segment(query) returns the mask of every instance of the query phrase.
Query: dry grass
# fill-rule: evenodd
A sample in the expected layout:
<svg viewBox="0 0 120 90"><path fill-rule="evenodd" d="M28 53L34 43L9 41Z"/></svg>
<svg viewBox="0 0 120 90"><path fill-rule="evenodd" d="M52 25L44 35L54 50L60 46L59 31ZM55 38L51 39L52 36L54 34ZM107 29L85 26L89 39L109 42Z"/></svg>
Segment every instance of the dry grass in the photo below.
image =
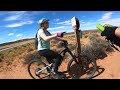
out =
<svg viewBox="0 0 120 90"><path fill-rule="evenodd" d="M23 60L24 58L23 64L27 64L32 60L39 59L40 57L37 51L33 51L31 52L30 52L22 56Z"/></svg>
<svg viewBox="0 0 120 90"><path fill-rule="evenodd" d="M82 47L81 48L82 52L80 53L88 55L90 55L91 53L92 57L99 58L106 54L106 52L111 52L112 50L112 49L108 43L103 39L101 39L101 36L100 38L99 33L95 33L85 32L87 33L83 33L83 38L81 39L81 43ZM7 50L3 52L0 52L0 67L2 67L2 62L6 63L7 65L11 65L15 58L15 57L19 57L19 59L24 59L24 63L23 61L24 64L30 63L28 62L34 59L38 59L38 58L40 59L38 54L35 50L34 47L34 43L28 43L28 44L13 48L14 49ZM74 34L68 34L64 36L63 39L67 40L69 44L69 46L73 46L72 45L74 46L76 42L75 43L75 38ZM59 52L64 48L58 48L57 46L58 42L54 40L52 40L51 43L51 49L57 52ZM86 37L86 41L88 39L90 39L88 43L86 44L84 44L85 40ZM71 57L68 55L66 55L65 59L69 59Z"/></svg>
<svg viewBox="0 0 120 90"><path fill-rule="evenodd" d="M21 55L26 52L30 52L34 50L34 48L33 43L31 43L17 47L11 48L13 49L6 50L2 52L0 52L0 59L1 63L6 63L8 66L12 64L12 63L15 59L15 58L20 56Z"/></svg>
<svg viewBox="0 0 120 90"><path fill-rule="evenodd" d="M87 38L91 39L88 41L90 41L87 45L83 45L81 48L82 54L86 54L89 55L90 54L97 59L106 57L108 55L106 54L113 51L113 50L109 44L110 43L107 43L104 39L100 39L102 38L97 34L94 33L88 36L90 37Z"/></svg>

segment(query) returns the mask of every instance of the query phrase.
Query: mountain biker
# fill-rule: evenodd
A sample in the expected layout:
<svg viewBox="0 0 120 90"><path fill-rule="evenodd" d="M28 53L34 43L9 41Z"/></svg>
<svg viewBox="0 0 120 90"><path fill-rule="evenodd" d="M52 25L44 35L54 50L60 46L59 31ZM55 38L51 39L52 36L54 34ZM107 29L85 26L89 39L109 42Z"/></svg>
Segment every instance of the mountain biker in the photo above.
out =
<svg viewBox="0 0 120 90"><path fill-rule="evenodd" d="M66 41L59 38L57 37L63 37L63 34L65 33L60 32L62 33L58 33L53 35L46 29L49 28L49 20L46 18L41 18L43 19L39 20L39 24L40 26L38 30L37 36L38 40L38 53L42 56L46 57L47 61L50 63L52 63L52 60L55 59L56 59L55 62L53 70L54 68L54 72L53 77L58 79L63 77L63 76L62 72L59 72L58 69L61 63L62 57L61 55L54 51L50 49L50 40L54 39L58 41Z"/></svg>
<svg viewBox="0 0 120 90"><path fill-rule="evenodd" d="M108 24L106 24L102 26L101 24L97 24L96 27L99 28L97 29L101 31L101 36L106 36L110 38L120 38L120 28L119 27Z"/></svg>

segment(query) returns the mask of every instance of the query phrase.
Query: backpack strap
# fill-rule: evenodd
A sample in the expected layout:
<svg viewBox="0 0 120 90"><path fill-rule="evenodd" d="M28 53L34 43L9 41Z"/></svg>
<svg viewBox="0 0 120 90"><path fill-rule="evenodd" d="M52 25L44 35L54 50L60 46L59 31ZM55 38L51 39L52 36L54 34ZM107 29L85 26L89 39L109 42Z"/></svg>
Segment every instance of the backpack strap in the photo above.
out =
<svg viewBox="0 0 120 90"><path fill-rule="evenodd" d="M52 34L47 30L46 30L49 34L50 35Z"/></svg>
<svg viewBox="0 0 120 90"><path fill-rule="evenodd" d="M34 38L35 42L34 40L35 49L39 48L37 47L38 45L38 41L37 34L36 32L35 39Z"/></svg>

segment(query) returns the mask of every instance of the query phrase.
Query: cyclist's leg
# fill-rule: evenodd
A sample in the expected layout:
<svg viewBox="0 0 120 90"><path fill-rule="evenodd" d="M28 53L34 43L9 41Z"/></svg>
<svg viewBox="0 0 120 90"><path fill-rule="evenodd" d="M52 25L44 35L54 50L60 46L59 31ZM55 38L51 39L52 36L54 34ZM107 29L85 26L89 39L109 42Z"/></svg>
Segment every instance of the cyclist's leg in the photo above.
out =
<svg viewBox="0 0 120 90"><path fill-rule="evenodd" d="M38 51L39 55L40 55L46 58L49 64L52 63L52 57L51 59L50 54L47 49L43 50Z"/></svg>
<svg viewBox="0 0 120 90"><path fill-rule="evenodd" d="M59 71L58 70L59 65L60 66L62 60L62 56L56 52L52 51L54 50L44 49L46 50L40 50L39 53L40 55L46 57L47 61L50 63L52 63L52 59L56 59L55 64L55 72Z"/></svg>
<svg viewBox="0 0 120 90"><path fill-rule="evenodd" d="M56 57L55 66L55 72L58 72L58 69L61 64L62 60L62 56L60 54L56 53Z"/></svg>
<svg viewBox="0 0 120 90"><path fill-rule="evenodd" d="M45 57L46 57L49 62L53 62L50 60L55 59L56 59L54 67L54 71L57 75L58 73L58 69L60 65L62 60L62 56L56 52L53 51L48 49L43 50L39 51L40 55L44 56ZM59 77L59 76L60 75L56 76Z"/></svg>

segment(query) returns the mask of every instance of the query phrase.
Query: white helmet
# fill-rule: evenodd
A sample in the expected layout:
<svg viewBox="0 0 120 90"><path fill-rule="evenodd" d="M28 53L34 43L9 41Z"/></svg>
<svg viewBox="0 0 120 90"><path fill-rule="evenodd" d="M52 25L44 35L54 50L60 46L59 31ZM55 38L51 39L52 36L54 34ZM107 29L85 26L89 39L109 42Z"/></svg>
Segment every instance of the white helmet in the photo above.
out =
<svg viewBox="0 0 120 90"><path fill-rule="evenodd" d="M40 24L40 25L46 21L49 21L49 19L45 18L41 18L43 19L40 19L38 23Z"/></svg>

